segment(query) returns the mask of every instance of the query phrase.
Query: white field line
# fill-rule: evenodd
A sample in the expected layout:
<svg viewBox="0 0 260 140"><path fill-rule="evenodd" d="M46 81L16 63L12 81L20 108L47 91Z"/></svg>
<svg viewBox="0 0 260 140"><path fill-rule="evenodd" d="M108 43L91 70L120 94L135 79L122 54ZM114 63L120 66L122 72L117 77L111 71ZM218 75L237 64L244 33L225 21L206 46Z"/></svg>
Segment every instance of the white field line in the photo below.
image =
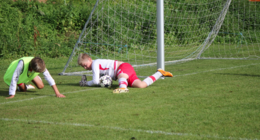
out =
<svg viewBox="0 0 260 140"><path fill-rule="evenodd" d="M157 130L148 130L138 129L134 129L128 128L130 129L125 128L109 126L98 126L90 124L76 123L70 123L54 122L38 120L13 119L5 118L0 118L0 120L7 121L16 121L30 123L41 123L45 124L60 125L78 126L83 127L92 127L101 128L117 130L124 131L142 132L144 133L155 134L171 135L180 136L188 136L204 138L212 138L219 139L242 140L260 140L256 138L252 139L247 138L229 137L224 137L216 135L206 135L187 133L179 133L169 132Z"/></svg>
<svg viewBox="0 0 260 140"><path fill-rule="evenodd" d="M224 70L238 68L245 67L253 65L259 65L260 63L253 63L255 64L244 65L231 67L225 68L221 68L209 70L200 72L188 73L189 74L175 75L173 77L185 76L198 74L203 73L215 71Z"/></svg>
<svg viewBox="0 0 260 140"><path fill-rule="evenodd" d="M42 98L53 96L56 96L54 95L44 95L46 96L42 96L30 98L21 100L12 101L0 103L0 105L12 103L20 102L32 100ZM78 93L77 92L87 91L99 89L101 88L90 88L92 89L81 90L68 92L62 93L61 94Z"/></svg>

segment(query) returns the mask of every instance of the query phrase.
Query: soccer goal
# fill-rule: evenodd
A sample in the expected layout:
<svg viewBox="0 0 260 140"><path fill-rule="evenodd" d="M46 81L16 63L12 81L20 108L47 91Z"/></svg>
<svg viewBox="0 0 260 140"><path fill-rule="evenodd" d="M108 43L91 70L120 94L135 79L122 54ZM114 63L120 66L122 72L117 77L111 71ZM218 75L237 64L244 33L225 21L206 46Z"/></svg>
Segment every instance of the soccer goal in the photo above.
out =
<svg viewBox="0 0 260 140"><path fill-rule="evenodd" d="M260 2L256 2L244 0L97 0L95 5L86 22L84 27L61 74L62 75L81 75L87 71L82 71L82 68L77 65L77 58L79 53L87 53L94 59L113 59L131 63L135 68L146 66L158 65L156 67L163 67L168 64L176 64L197 59L259 59L260 53Z"/></svg>

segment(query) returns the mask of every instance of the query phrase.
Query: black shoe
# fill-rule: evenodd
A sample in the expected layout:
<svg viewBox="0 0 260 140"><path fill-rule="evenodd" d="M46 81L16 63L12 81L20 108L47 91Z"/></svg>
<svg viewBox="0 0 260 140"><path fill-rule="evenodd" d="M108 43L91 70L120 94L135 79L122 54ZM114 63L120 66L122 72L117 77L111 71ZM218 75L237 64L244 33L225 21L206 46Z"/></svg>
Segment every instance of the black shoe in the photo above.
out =
<svg viewBox="0 0 260 140"><path fill-rule="evenodd" d="M86 85L87 79L86 75L82 75L81 81L79 82L80 86L86 86L87 84Z"/></svg>

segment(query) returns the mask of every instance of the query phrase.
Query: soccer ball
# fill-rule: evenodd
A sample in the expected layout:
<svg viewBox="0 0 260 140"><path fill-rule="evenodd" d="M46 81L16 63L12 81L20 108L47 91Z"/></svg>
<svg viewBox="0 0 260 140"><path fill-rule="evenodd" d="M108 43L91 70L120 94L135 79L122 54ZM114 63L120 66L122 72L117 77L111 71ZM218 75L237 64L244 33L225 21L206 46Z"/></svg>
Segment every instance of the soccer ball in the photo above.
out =
<svg viewBox="0 0 260 140"><path fill-rule="evenodd" d="M100 80L100 85L101 87L105 87L110 88L112 86L112 82L113 82L111 77L108 75L103 75L105 76L101 76L99 80Z"/></svg>

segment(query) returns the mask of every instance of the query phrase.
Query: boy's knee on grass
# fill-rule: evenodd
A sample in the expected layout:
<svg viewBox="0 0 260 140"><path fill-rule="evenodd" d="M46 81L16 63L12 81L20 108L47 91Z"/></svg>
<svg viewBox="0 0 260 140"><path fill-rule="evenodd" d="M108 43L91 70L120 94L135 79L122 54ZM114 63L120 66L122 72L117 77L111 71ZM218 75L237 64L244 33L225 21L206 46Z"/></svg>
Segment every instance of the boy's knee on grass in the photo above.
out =
<svg viewBox="0 0 260 140"><path fill-rule="evenodd" d="M43 89L44 87L44 85L37 85L38 90L39 89Z"/></svg>

